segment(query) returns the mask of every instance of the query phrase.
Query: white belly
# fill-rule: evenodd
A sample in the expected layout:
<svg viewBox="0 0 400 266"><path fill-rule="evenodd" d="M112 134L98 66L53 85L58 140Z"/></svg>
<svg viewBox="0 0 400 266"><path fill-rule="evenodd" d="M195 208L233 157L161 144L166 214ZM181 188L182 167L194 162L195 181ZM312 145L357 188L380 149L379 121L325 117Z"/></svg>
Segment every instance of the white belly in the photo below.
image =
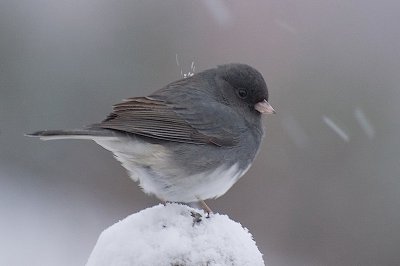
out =
<svg viewBox="0 0 400 266"><path fill-rule="evenodd" d="M241 176L243 174L238 169L237 164L230 167L223 165L214 170L210 170L204 173L201 173L189 176L183 176L175 178L175 184L161 192L163 199L170 201L187 202L191 202L200 200L204 200L221 196L226 193Z"/></svg>
<svg viewBox="0 0 400 266"><path fill-rule="evenodd" d="M139 184L146 193L153 194L160 199L165 201L186 202L191 202L219 197L232 187L232 185L248 170L239 170L237 163L233 165L221 165L215 169L211 169L205 172L189 175L185 174L184 169L179 168L175 165L174 160L169 153L163 146L156 144L151 144L134 140L123 139L125 141L115 140L94 140L100 145L113 152L116 158L128 171L131 178L135 181L139 181Z"/></svg>

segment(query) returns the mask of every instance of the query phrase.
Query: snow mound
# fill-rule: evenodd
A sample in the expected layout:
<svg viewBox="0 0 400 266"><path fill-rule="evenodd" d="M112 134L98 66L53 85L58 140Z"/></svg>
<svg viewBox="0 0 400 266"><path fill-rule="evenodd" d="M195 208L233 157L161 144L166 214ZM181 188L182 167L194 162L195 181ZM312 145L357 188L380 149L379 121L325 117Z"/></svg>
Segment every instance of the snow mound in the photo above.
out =
<svg viewBox="0 0 400 266"><path fill-rule="evenodd" d="M226 215L212 214L210 218L205 218L205 212L184 205L176 204L169 204L165 206L160 204L131 215L102 232L87 262L87 266L106 266L150 265L161 266L214 265L251 266L264 265L262 255L258 249L250 233L238 223L231 220ZM197 220L190 213L195 212L203 216Z"/></svg>

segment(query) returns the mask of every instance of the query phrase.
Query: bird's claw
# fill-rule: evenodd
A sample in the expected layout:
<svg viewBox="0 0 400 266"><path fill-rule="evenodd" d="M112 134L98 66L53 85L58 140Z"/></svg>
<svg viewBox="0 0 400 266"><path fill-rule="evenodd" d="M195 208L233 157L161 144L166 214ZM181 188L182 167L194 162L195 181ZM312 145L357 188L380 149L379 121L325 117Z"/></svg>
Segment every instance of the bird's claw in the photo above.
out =
<svg viewBox="0 0 400 266"><path fill-rule="evenodd" d="M202 215L200 213L193 211L191 211L191 215L193 218L193 224L191 225L195 226L193 225L200 223L202 220Z"/></svg>

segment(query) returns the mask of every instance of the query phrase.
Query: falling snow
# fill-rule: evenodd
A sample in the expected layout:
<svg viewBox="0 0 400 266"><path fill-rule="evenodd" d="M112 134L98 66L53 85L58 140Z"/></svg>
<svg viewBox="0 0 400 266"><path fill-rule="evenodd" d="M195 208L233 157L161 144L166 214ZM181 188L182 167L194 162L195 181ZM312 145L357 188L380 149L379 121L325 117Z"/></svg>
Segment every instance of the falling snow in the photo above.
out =
<svg viewBox="0 0 400 266"><path fill-rule="evenodd" d="M325 116L323 116L323 120L325 124L333 130L343 141L348 142L350 141L350 138L348 134L341 128L335 123L334 124L333 120Z"/></svg>

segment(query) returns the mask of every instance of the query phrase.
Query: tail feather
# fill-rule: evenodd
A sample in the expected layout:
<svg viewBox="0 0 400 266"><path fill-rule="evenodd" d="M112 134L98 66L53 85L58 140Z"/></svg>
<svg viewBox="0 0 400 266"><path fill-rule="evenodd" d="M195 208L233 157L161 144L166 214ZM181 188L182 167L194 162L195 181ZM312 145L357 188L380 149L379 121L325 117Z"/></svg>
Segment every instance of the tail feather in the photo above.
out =
<svg viewBox="0 0 400 266"><path fill-rule="evenodd" d="M33 137L38 137L43 140L68 139L87 139L96 140L104 138L109 139L117 136L113 131L104 129L95 130L89 129L77 129L75 130L45 130L34 132L35 133L26 134L26 136Z"/></svg>

